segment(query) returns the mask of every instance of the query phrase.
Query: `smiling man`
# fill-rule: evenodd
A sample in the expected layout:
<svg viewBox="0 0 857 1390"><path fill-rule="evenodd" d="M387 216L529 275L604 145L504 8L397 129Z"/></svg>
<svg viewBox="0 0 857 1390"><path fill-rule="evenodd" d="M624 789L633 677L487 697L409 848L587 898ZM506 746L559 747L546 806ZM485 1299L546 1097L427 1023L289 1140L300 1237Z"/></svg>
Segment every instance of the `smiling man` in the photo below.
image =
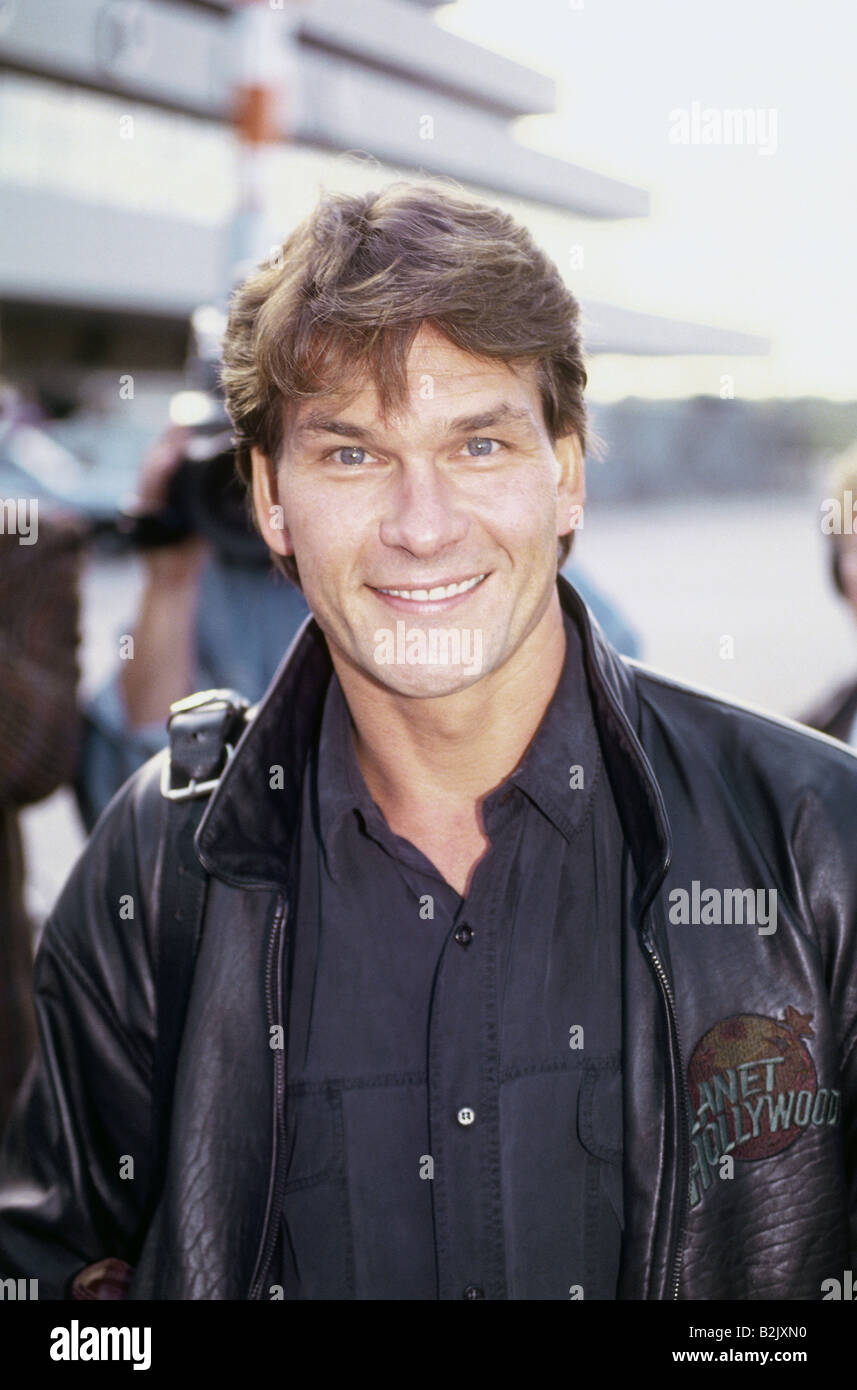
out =
<svg viewBox="0 0 857 1390"><path fill-rule="evenodd" d="M171 748L135 775L104 814L43 935L35 968L41 1050L17 1101L0 1171L0 1275L40 1279L40 1297L299 1300L815 1299L857 1259L857 977L855 973L857 760L829 739L672 681L615 653L574 588L558 575L582 512L586 417L578 305L552 264L511 216L452 187L427 180L361 196L330 195L234 296L224 347L224 380L241 473L273 559L304 591L311 613L257 710L228 692L209 692L174 707ZM754 904L773 903L758 931Z"/></svg>
<svg viewBox="0 0 857 1390"><path fill-rule="evenodd" d="M251 448L255 511L270 549L282 557L299 556L302 589L322 631L353 722L356 757L368 790L391 830L418 847L462 898L475 865L489 845L480 808L486 789L495 789L518 763L541 721L564 667L566 639L556 582L558 535L567 535L583 504L582 451L576 434L552 441L544 420L535 367L476 360L427 323L414 336L406 363L407 407L394 420L382 420L375 384L367 384L346 404L335 399L327 412L301 405L285 435L278 469L258 447ZM480 663L429 661L432 635L460 634L458 652L479 649ZM389 660L384 638L398 629L408 643L402 660ZM563 745L556 750L558 771L566 760Z"/></svg>

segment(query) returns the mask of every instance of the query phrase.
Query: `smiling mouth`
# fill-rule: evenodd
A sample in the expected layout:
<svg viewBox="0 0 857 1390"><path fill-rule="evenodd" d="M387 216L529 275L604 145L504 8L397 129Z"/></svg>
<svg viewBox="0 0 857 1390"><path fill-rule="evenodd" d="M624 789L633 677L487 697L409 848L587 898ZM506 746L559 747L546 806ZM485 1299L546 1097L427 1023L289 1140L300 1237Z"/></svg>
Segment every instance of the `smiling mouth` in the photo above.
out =
<svg viewBox="0 0 857 1390"><path fill-rule="evenodd" d="M417 602L433 602L448 599L470 591L479 585L487 576L487 572L461 581L428 588L386 588L378 587L375 591L389 596Z"/></svg>

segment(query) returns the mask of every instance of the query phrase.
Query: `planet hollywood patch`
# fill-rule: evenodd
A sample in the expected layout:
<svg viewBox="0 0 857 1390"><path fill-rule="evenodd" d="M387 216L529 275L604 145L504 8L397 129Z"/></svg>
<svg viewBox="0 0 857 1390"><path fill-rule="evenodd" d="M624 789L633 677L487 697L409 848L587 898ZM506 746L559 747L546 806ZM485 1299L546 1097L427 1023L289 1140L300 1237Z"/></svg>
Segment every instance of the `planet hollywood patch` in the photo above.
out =
<svg viewBox="0 0 857 1390"><path fill-rule="evenodd" d="M812 1017L788 1005L780 1019L754 1014L734 1015L715 1024L697 1041L688 1066L688 1080L692 1111L691 1207L697 1205L720 1172L725 1157L742 1162L772 1158L792 1146L808 1128L838 1124L842 1115L840 1091L819 1086L815 1065L805 1040L813 1038Z"/></svg>

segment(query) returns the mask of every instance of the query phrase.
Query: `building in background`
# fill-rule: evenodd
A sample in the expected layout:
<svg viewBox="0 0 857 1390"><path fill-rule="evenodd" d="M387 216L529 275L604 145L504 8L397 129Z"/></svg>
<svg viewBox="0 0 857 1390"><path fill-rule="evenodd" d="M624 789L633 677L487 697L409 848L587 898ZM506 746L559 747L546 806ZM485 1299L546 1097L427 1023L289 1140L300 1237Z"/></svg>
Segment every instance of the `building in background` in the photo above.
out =
<svg viewBox="0 0 857 1390"><path fill-rule="evenodd" d="M0 371L61 400L81 400L98 411L65 424L63 438L90 462L102 488L118 498L126 489L144 440L156 429L183 363L190 312L200 303L223 302L241 261L261 259L315 203L320 186L361 189L413 171L451 175L477 191L525 203L535 216L545 207L588 219L645 218L650 204L644 190L517 144L509 128L517 117L554 110L555 84L540 74L451 34L436 24L427 0L271 0L237 5L218 0L29 0L0 7ZM584 303L589 352L754 354L767 348L757 337L629 311L620 304ZM573 247L567 277L574 282Z"/></svg>

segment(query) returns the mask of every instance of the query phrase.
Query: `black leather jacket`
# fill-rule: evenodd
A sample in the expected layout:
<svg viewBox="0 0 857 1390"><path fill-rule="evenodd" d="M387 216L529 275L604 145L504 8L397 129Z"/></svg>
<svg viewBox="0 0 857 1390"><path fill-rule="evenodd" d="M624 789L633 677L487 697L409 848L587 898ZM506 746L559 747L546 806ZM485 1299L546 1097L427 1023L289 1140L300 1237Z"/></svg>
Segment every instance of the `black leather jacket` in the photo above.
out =
<svg viewBox="0 0 857 1390"><path fill-rule="evenodd" d="M559 579L562 606L580 623L597 727L626 839L623 923L625 1226L619 1296L626 1299L821 1299L823 1282L857 1266L857 759L847 748L791 723L687 687L616 654L572 587ZM270 1258L279 1220L279 1113L284 1093L284 1053L268 1044L281 1015L283 950L289 923L289 858L306 750L316 730L331 663L319 629L310 619L298 635L207 806L196 840L198 856L213 878L175 1085L175 1107L162 1200L148 1226L142 1216L149 1143L154 1020L152 924L157 897L160 755L133 776L104 814L43 932L35 969L41 1052L17 1101L0 1171L0 1276L39 1278L40 1298L67 1298L71 1276L109 1255L134 1266L131 1299L268 1299ZM745 920L719 924L731 888L733 917L739 890L776 891L776 931ZM701 925L682 922L680 889ZM126 894L134 901L134 919L119 911Z"/></svg>

